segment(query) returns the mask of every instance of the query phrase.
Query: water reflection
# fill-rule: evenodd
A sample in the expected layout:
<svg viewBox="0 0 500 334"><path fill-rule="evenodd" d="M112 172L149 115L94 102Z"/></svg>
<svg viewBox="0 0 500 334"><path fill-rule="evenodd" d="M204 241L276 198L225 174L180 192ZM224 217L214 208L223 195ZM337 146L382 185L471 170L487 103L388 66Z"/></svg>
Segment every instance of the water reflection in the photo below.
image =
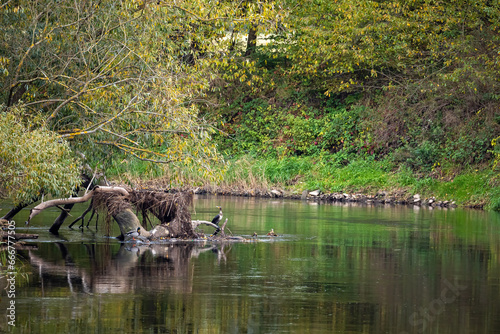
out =
<svg viewBox="0 0 500 334"><path fill-rule="evenodd" d="M41 242L34 243L37 249L27 248L19 251L19 255L27 260L33 271L29 282L20 282L16 299L18 315L16 331L20 333L87 332L158 333L494 333L500 332L500 221L499 214L477 211L416 209L395 206L315 205L300 202L226 198L201 197L196 200L196 220L213 216L215 205L222 205L234 234L250 236L255 232L260 236L257 242L225 245L190 242L161 245L122 244L113 239L102 238L100 232L65 232L67 241L41 233ZM264 236L272 227L281 236L273 239ZM5 298L0 304L3 310Z"/></svg>
<svg viewBox="0 0 500 334"><path fill-rule="evenodd" d="M51 289L56 287L67 288L73 293L100 294L133 294L140 293L145 290L149 292L171 290L187 293L192 291L192 268L189 260L196 257L205 252L212 253L217 260L225 259L225 250L228 245L213 246L199 243L153 244L132 244L121 243L118 249L110 245L94 244L84 244L68 248L64 243L57 242L52 244L39 244L39 251L29 250L25 256L29 261L38 275L41 287L41 295L45 295L45 287L50 285ZM75 264L73 257L81 258L84 252L86 259Z"/></svg>

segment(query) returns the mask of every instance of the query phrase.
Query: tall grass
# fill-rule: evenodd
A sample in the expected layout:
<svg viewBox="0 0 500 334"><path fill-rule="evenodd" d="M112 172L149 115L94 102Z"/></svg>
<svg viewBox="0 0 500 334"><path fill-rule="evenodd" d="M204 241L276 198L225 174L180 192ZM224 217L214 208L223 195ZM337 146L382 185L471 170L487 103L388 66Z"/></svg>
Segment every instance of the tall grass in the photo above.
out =
<svg viewBox="0 0 500 334"><path fill-rule="evenodd" d="M283 159L271 158L260 159L249 156L242 156L224 165L213 166L222 172L223 177L215 179L207 177L203 171L170 165L160 166L140 161L121 162L115 164L114 177L120 182L134 186L145 182L167 188L197 187L218 188L241 191L266 191L276 187L291 193L300 193L304 190L320 190L324 192L358 192L375 195L379 191L405 193L409 196L417 193L425 198L434 197L438 200L455 201L458 205L481 206L500 211L500 176L490 169L466 171L451 179L444 179L415 175L411 169L403 165L397 166L388 160L379 161L366 157L353 160L346 165L339 163L332 154L318 157L292 157Z"/></svg>

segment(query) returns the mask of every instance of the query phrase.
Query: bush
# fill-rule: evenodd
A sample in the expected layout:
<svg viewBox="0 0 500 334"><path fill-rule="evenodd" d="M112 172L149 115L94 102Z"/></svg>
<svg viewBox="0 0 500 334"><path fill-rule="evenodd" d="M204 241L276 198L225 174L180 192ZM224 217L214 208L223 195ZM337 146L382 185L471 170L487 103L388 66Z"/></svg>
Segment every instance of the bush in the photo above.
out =
<svg viewBox="0 0 500 334"><path fill-rule="evenodd" d="M16 204L29 201L43 194L57 196L69 196L81 182L79 168L80 164L66 142L58 138L57 134L42 127L33 128L31 124L41 124L37 121L34 121L24 114L24 110L12 108L5 112L0 112L0 197L9 198Z"/></svg>
<svg viewBox="0 0 500 334"><path fill-rule="evenodd" d="M423 141L420 145L413 149L411 157L407 161L410 167L411 167L415 170L419 170L430 171L432 167L439 159L440 153L437 144L428 141Z"/></svg>

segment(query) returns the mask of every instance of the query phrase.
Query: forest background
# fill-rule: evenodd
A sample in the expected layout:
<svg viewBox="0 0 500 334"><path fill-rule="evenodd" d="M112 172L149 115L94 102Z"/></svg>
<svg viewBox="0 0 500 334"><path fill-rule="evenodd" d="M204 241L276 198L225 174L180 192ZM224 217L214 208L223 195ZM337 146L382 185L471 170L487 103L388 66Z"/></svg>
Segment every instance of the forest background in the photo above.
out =
<svg viewBox="0 0 500 334"><path fill-rule="evenodd" d="M158 1L116 0L3 0L0 9L0 198L11 199L15 205L27 205L46 196L70 196L81 182L80 173L132 186L205 187L247 190L276 189L299 194L304 190L371 194L413 194L456 202L460 205L500 210L500 5L498 0L458 0L454 1L408 0L365 1L297 0L257 1L162 0Z"/></svg>

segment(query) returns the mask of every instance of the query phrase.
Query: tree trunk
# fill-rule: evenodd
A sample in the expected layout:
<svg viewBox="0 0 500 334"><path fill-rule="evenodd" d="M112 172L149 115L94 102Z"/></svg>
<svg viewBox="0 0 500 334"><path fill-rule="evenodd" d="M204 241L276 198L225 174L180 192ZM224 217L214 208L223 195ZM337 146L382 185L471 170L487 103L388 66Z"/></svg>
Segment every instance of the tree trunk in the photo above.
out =
<svg viewBox="0 0 500 334"><path fill-rule="evenodd" d="M151 235L148 231L143 228L137 216L133 213L131 209L125 209L117 214L113 217L118 224L121 232L121 234L118 238L121 240L123 240L126 233L133 230L135 231L139 227L141 228L140 235L148 239Z"/></svg>
<svg viewBox="0 0 500 334"><path fill-rule="evenodd" d="M87 201L91 199L95 193L99 192L103 192L116 193L125 196L129 195L128 191L122 187L115 187L110 186L106 187L97 187L93 190L87 193L81 197L77 197L58 199L54 199L49 201L43 202L31 209L30 215L28 219L28 223L37 215L42 211L48 208L60 205L74 204L78 203L82 203Z"/></svg>
<svg viewBox="0 0 500 334"><path fill-rule="evenodd" d="M252 25L249 30L246 49L245 56L249 56L253 54L255 52L257 40L257 24L252 24Z"/></svg>
<svg viewBox="0 0 500 334"><path fill-rule="evenodd" d="M17 205L8 212L2 217L0 219L1 220L11 221L16 214L17 214L23 209L29 205L39 200L39 198L34 198L29 202L24 202L20 204Z"/></svg>
<svg viewBox="0 0 500 334"><path fill-rule="evenodd" d="M69 213L73 207L75 205L73 204L68 204L64 205L63 209L60 214L56 219L53 224L49 230L50 233L57 235L59 230L61 226L69 215Z"/></svg>

